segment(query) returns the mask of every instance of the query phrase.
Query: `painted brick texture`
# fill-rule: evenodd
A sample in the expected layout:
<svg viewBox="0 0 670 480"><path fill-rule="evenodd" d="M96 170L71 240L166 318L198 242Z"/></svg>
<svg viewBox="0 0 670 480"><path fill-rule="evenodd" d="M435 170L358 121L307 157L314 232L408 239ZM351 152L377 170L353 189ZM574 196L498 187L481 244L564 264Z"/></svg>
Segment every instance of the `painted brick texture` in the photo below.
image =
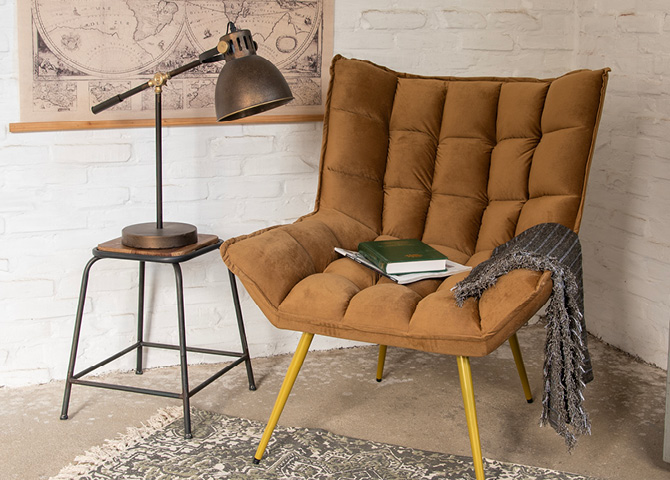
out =
<svg viewBox="0 0 670 480"><path fill-rule="evenodd" d="M670 20L663 0L468 0L367 1L339 0L335 2L335 51L346 56L368 59L397 70L421 74L555 76L576 68L613 68L591 176L581 235L584 249L587 325L592 333L650 362L666 367L670 302L670 122L670 51ZM94 245L119 236L122 226L154 219L152 129L15 134L8 133L8 123L19 121L16 0L0 1L0 62L9 67L0 71L0 371L0 386L26 385L65 377L81 273ZM290 222L312 209L317 186L318 158L321 145L321 122L284 125L239 125L173 128L164 130L165 220L195 223L201 231L227 238L278 223ZM92 270L79 362L88 365L132 343L135 333L137 266L129 262L102 260ZM217 252L183 264L189 341L206 347L238 350L239 344L227 274ZM156 342L176 342L173 274L170 267L149 264L147 271L147 335ZM242 289L241 294L251 352L255 357L293 351L297 335L272 328ZM150 353L147 366L174 365L179 359L171 353ZM315 348L334 348L349 343L326 338L315 341ZM129 358L108 368L130 370L133 361ZM211 357L191 355L191 361L214 361Z"/></svg>
<svg viewBox="0 0 670 480"><path fill-rule="evenodd" d="M652 0L643 2L605 1L578 2L578 47L576 53L576 66L589 68L606 64L613 68L592 171L582 232L585 254L586 309L590 331L604 340L657 365L666 366L670 317L670 208L670 86L667 81L670 53L662 46L670 44L670 18L667 14L667 3Z"/></svg>

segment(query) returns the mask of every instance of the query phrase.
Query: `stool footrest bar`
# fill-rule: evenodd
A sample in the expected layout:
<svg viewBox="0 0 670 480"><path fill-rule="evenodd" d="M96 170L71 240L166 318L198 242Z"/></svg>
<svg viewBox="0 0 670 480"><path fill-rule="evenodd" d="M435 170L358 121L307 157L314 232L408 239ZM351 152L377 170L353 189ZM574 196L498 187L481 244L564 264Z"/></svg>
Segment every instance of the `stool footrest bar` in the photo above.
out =
<svg viewBox="0 0 670 480"><path fill-rule="evenodd" d="M241 358L223 368L195 387L189 392L189 397L195 394L226 373L233 368L245 362L246 358Z"/></svg>
<svg viewBox="0 0 670 480"><path fill-rule="evenodd" d="M92 366L87 368L76 374L72 376L73 379L77 379L82 377L101 367L106 365L119 358L135 350L140 346L139 341L131 346L123 350Z"/></svg>
<svg viewBox="0 0 670 480"><path fill-rule="evenodd" d="M235 357L242 357L246 354L243 353L226 351L196 347L188 347L187 345L186 350L189 352L216 355ZM142 347L154 348L158 348L174 350L179 350L180 347L177 345L166 344L150 342L142 342Z"/></svg>
<svg viewBox="0 0 670 480"><path fill-rule="evenodd" d="M100 367L105 365L111 361L131 352L140 345L136 344L91 367L90 367L75 375L70 379L70 383L80 385L145 394L174 398L183 398L181 393L170 392L116 384L86 380L80 379L85 375ZM240 357L232 363L224 367L192 389L189 390L188 397L191 397L232 369L237 366L248 360L247 354L232 353L232 355L227 354L231 352L225 352L206 349L195 348L192 350L189 346L188 350L211 354ZM180 347L172 345L156 344L148 342L143 342L142 346L150 348L162 348L177 349Z"/></svg>
<svg viewBox="0 0 670 480"><path fill-rule="evenodd" d="M123 385L113 384L101 382L74 379L70 383L81 385L129 392L145 394L173 398L182 398L182 394L173 392L163 391Z"/></svg>

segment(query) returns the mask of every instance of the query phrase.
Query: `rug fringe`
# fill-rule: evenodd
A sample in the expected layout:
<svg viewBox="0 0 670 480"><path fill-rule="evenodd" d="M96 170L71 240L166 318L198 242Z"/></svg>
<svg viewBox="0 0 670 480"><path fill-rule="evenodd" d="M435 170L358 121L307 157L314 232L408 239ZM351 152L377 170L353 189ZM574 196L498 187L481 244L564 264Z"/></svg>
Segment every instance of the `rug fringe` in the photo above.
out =
<svg viewBox="0 0 670 480"><path fill-rule="evenodd" d="M110 459L115 458L147 437L183 416L183 407L175 407L160 408L157 413L139 427L128 427L125 434L120 434L119 438L106 440L102 446L95 446L80 456L75 457L74 462L61 470L58 475L48 480L75 480Z"/></svg>

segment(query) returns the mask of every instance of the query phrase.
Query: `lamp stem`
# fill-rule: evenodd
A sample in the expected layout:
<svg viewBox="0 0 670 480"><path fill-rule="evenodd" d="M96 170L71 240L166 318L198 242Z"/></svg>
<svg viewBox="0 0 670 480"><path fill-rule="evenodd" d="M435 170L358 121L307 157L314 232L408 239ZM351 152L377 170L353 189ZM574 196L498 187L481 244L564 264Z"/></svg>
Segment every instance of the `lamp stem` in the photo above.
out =
<svg viewBox="0 0 670 480"><path fill-rule="evenodd" d="M157 72L152 79L126 92L114 96L92 107L92 113L97 114L148 88L153 87L155 92L155 111L156 195L156 223L150 222L130 225L123 228L121 240L124 246L142 249L171 249L196 244L198 240L197 228L189 224L177 222L163 222L162 159L162 99L161 94L162 88L169 79L205 63L211 63L223 60L225 51L220 51L218 46L200 54L198 59L167 73Z"/></svg>
<svg viewBox="0 0 670 480"><path fill-rule="evenodd" d="M162 189L162 101L161 88L155 88L155 131L156 153L156 229L163 229L163 211L162 206L163 202Z"/></svg>

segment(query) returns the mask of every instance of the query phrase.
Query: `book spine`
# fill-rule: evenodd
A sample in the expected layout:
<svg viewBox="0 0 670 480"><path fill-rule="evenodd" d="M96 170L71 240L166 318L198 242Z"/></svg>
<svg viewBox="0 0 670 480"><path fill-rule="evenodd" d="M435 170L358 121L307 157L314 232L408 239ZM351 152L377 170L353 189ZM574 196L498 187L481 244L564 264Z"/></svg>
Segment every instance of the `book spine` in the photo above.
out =
<svg viewBox="0 0 670 480"><path fill-rule="evenodd" d="M386 272L386 268L388 263L388 260L380 255L375 251L371 249L364 243L359 245L359 252L383 271Z"/></svg>

